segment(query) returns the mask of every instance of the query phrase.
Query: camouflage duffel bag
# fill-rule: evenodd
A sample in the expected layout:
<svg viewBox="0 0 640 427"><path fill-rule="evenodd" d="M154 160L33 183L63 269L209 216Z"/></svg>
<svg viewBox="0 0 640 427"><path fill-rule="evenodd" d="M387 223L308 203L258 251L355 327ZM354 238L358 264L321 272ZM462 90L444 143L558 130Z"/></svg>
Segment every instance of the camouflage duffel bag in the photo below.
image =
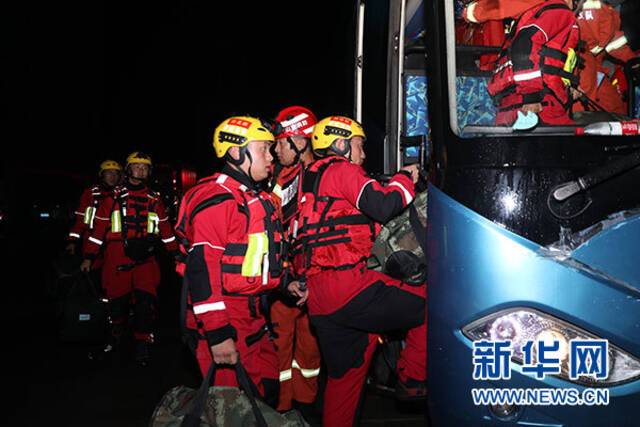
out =
<svg viewBox="0 0 640 427"><path fill-rule="evenodd" d="M250 384L250 380L243 366L238 362L236 366L236 374L240 388L220 386L207 387L213 377L216 365L212 363L208 373L199 389L195 390L185 386L179 386L175 387L165 394L153 413L150 423L150 427L247 427L251 426L266 427L280 426L285 427L309 426L297 411L292 411L282 414L255 398Z"/></svg>

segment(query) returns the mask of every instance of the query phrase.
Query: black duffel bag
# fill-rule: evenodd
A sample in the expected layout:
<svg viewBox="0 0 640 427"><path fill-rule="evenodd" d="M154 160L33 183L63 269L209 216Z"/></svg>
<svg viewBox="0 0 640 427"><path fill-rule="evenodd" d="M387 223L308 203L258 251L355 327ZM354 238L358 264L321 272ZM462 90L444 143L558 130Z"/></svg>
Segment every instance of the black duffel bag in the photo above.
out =
<svg viewBox="0 0 640 427"><path fill-rule="evenodd" d="M107 301L100 297L94 284L87 273L77 272L73 277L70 286L60 301L59 336L60 340L66 342L74 342L95 343L104 341L105 335L108 329Z"/></svg>
<svg viewBox="0 0 640 427"><path fill-rule="evenodd" d="M145 237L126 239L124 242L124 252L127 257L135 261L144 261L155 255L160 243L158 237L149 235Z"/></svg>

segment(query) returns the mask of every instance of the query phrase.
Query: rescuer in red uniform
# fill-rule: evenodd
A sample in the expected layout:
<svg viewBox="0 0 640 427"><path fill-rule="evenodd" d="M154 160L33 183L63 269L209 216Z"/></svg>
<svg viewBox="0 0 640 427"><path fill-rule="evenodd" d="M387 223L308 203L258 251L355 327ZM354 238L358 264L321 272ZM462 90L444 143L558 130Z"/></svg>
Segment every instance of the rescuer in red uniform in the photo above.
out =
<svg viewBox="0 0 640 427"><path fill-rule="evenodd" d="M145 184L150 172L152 164L150 157L140 152L134 152L128 156L126 166L126 179L123 185L116 187L113 198L105 199L99 208L95 218L95 226L84 250L85 259L80 267L84 271L88 271L101 250L104 250L104 264L102 274L102 285L109 302L111 326L111 341L99 352L92 353L89 357L98 358L114 349L124 331L129 311L129 304L133 301L134 315L133 335L135 340L135 356L138 363L143 366L147 365L150 359L150 346L153 342L153 322L156 308L157 288L160 282L160 270L154 252L161 240L170 253L177 253L177 243L163 203L158 193L149 189Z"/></svg>
<svg viewBox="0 0 640 427"><path fill-rule="evenodd" d="M281 222L270 193L264 191L273 158L269 152L275 137L261 120L250 117L233 117L223 121L214 131L213 142L216 156L226 161L222 171L204 179L186 193L182 200L176 231L181 241L181 248L186 257L184 269L184 285L189 296L189 306L185 322L195 338L193 345L203 376L207 373L212 361L219 365L214 380L216 385L237 386L234 370L229 366L240 360L260 393L268 403L275 407L278 397L278 362L273 342L269 338L270 325L266 300L270 291L279 285L282 273L282 255L284 236Z"/></svg>
<svg viewBox="0 0 640 427"><path fill-rule="evenodd" d="M609 77L609 71L603 66L603 60L608 55L623 63L636 57L635 52L629 47L626 37L621 29L621 20L619 12L606 2L597 0L588 0L583 3L577 20L580 30L580 39L586 44L582 57L584 61L584 67L581 71L579 89L591 100L606 111L621 114L629 114L623 96L625 88L621 89L618 85L622 82L620 78L614 79ZM586 105L588 110L595 110L599 107L580 103L574 103L574 111L584 111Z"/></svg>
<svg viewBox="0 0 640 427"><path fill-rule="evenodd" d="M316 337L312 333L306 308L297 306L291 298L279 294L272 304L271 311L272 319L277 335L274 341L278 355L280 388L278 411L288 411L294 405L305 414L310 413L317 394L321 359ZM314 161L311 143L311 135L317 120L314 114L305 107L293 106L282 110L277 114L275 135L276 141L275 151L281 168L275 178L276 184L272 192L278 199L285 230L292 230L298 211L298 191L304 169ZM295 272L291 271L287 277L294 278Z"/></svg>
<svg viewBox="0 0 640 427"><path fill-rule="evenodd" d="M99 175L99 183L84 190L81 196L79 204L75 212L75 219L67 238L68 243L66 249L72 255L79 251L78 249L85 245L88 238L95 225L95 215L102 201L112 196L115 187L120 181L122 169L119 163L113 160L105 160L100 164ZM99 268L94 262L93 269Z"/></svg>
<svg viewBox="0 0 640 427"><path fill-rule="evenodd" d="M542 123L550 125L560 125L573 123L569 115L571 101L569 86L578 82L573 72L576 62L576 49L579 36L575 17L572 10L572 0L522 1L504 1L494 2L480 0L469 5L464 12L464 17L472 22L481 22L488 19L516 18L514 25L504 44L494 69L494 74L488 86L489 93L493 98L497 108L495 124L511 126L516 120L518 111L537 113Z"/></svg>
<svg viewBox="0 0 640 427"><path fill-rule="evenodd" d="M328 380L324 397L323 424L329 426L351 426L379 333L401 329L408 330L405 347L398 363L398 397L424 397L426 393L426 285L412 287L381 273L366 269L366 262L381 224L398 214L412 202L419 171L417 165L406 166L385 186L368 177L361 165L366 157L363 148L365 134L359 123L347 117L333 116L317 122L312 137L313 153L322 158L306 169L301 187L300 210L295 236L297 245L294 249L294 264L301 279L288 285L289 290L307 304L311 322L315 329L328 371Z"/></svg>

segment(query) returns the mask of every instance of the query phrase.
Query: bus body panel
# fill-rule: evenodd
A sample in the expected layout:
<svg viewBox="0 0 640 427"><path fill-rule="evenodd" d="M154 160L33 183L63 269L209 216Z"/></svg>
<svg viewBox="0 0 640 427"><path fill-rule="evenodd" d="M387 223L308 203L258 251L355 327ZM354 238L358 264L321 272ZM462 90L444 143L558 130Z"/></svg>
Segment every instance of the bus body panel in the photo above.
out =
<svg viewBox="0 0 640 427"><path fill-rule="evenodd" d="M461 331L464 326L487 315L511 307L532 308L561 319L614 344L637 357L640 353L640 302L637 289L627 288L559 262L538 245L513 233L482 217L454 200L435 187L430 185L428 208L429 257L428 262L429 304L428 360L431 416L436 425L455 425L506 424L491 416L486 406L474 406L471 396L471 388L498 387L512 388L569 387L582 389L582 386L551 376L538 380L518 372L520 366L513 363L510 381L473 381L472 342ZM640 393L640 381L635 381L610 388L610 402L604 411L602 406L555 406L522 408L518 418L512 424L528 422L538 425L631 425L631 417L636 410ZM635 217L625 225L609 232L626 231L630 240L636 238L640 227ZM640 262L625 272L640 277ZM600 250L617 251L614 246ZM598 252L596 241L592 252Z"/></svg>

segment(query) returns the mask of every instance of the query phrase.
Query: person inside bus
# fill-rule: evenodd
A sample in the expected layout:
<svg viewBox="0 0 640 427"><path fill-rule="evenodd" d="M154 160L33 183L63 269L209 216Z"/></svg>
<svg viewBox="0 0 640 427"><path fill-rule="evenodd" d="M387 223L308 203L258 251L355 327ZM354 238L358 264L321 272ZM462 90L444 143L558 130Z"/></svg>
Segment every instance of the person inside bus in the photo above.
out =
<svg viewBox="0 0 640 427"><path fill-rule="evenodd" d="M621 28L621 18L619 13L610 3L619 3L619 1L610 0L606 1L592 0L581 3L577 22L580 29L580 39L584 46L581 56L584 62L584 67L580 71L580 83L575 95L578 101L573 106L573 111L603 111L625 115L629 113L624 99L625 89L624 73L614 76L616 68L620 69L623 64L637 56L635 52L629 47L627 38ZM618 65L612 64L608 67L604 61L608 58L612 58Z"/></svg>
<svg viewBox="0 0 640 427"><path fill-rule="evenodd" d="M504 23L502 19L491 19L480 23L476 23L462 18L467 3L470 3L469 0L456 0L456 21L455 25L456 37L456 44L464 46L482 46L498 48L504 43L505 38ZM459 62L465 60L464 56L459 57L457 67L464 69L470 68L485 71L492 71L495 63L499 56L495 53L482 53L479 58L468 66Z"/></svg>
<svg viewBox="0 0 640 427"><path fill-rule="evenodd" d="M575 50L579 37L576 19L572 9L573 5L572 0L479 0L469 4L463 13L463 17L471 22L482 22L488 19L516 18L510 32L501 49L488 89L497 108L495 124L499 126L513 126L521 116L533 114L535 120L550 125L564 125L573 123L569 115L570 102L569 87L572 83L577 83L577 79L572 73L575 66Z"/></svg>

